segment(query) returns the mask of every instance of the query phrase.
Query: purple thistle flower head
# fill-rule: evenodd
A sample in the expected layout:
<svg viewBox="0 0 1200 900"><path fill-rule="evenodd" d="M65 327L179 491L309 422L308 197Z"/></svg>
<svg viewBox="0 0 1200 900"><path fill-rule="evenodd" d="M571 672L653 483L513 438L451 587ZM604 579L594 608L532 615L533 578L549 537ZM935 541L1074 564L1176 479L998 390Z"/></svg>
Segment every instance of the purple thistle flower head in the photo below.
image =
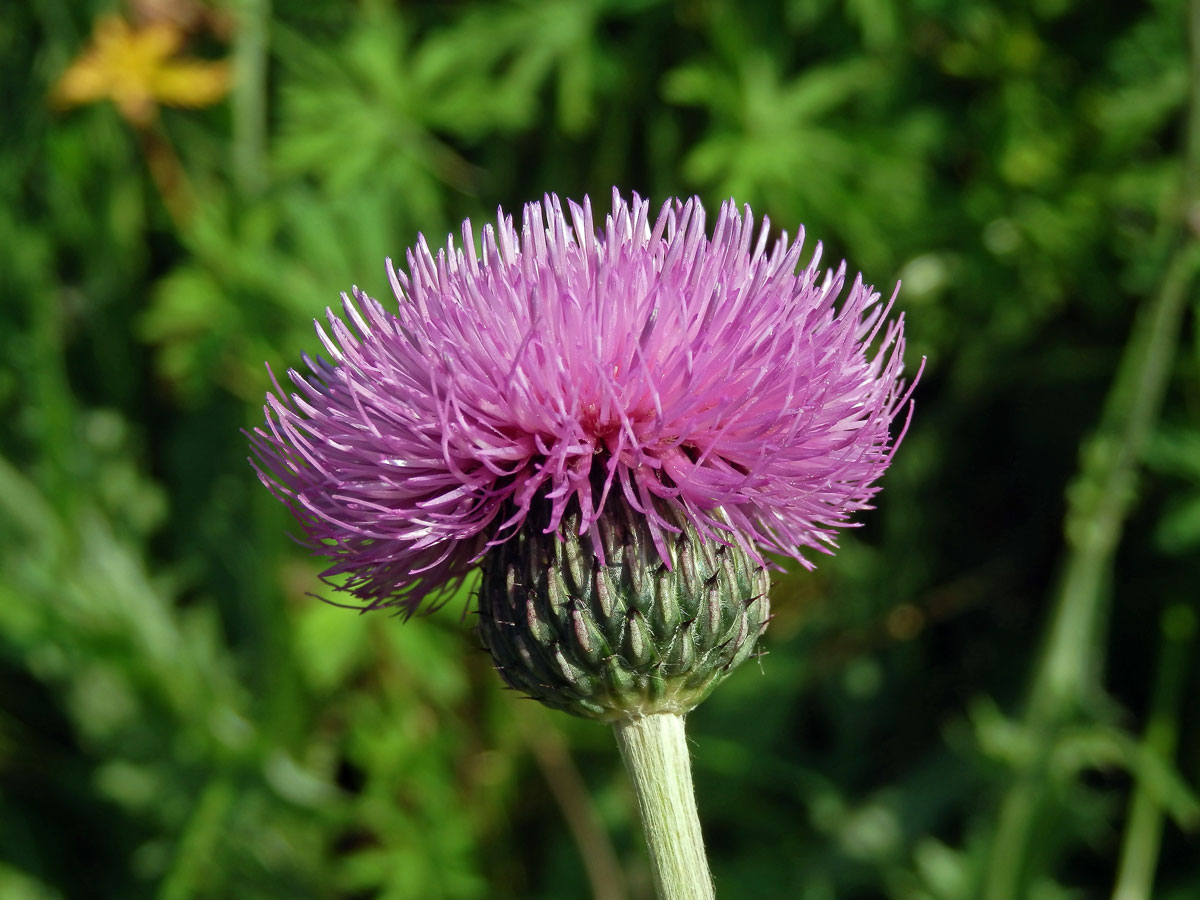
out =
<svg viewBox="0 0 1200 900"><path fill-rule="evenodd" d="M317 332L329 358L304 358L308 371L287 373L295 390L267 394L266 425L250 435L261 480L298 517L311 548L335 561L323 574L372 608L397 605L410 614L523 527L536 503L549 510L548 534L572 507L580 533L594 533L607 504L622 501L645 517L665 563L667 538L681 515L704 537L744 547L761 563L767 553L790 555L811 569L805 550L832 552L837 531L870 502L904 432L892 437L889 427L912 393L903 383L903 317L857 276L845 294L846 268L820 270L821 245L801 268L802 236L770 242L766 219L756 231L750 209L723 204L710 238L700 200L669 200L652 219L648 202L614 193L611 213L597 232L589 200L563 208L555 195L524 207L520 229L503 213L482 231L479 249L469 220L462 225L462 242L433 253L422 237L407 255L407 271L388 268L398 307L392 311L357 289Z"/></svg>

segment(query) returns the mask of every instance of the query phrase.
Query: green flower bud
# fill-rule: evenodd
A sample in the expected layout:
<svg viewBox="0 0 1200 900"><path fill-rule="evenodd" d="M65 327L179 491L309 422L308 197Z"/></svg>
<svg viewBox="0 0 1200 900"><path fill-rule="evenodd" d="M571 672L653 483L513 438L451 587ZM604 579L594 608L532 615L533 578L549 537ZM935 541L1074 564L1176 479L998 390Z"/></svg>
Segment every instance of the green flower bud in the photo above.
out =
<svg viewBox="0 0 1200 900"><path fill-rule="evenodd" d="M671 566L664 565L645 517L620 498L610 494L596 528L603 551L603 563L590 535L578 536L579 512L568 512L556 532L545 533L549 509L533 510L519 533L486 554L479 596L479 635L507 684L551 707L588 718L611 721L657 713L686 713L700 702L731 670L752 655L769 618L768 573L743 548L703 538L679 512L663 511L664 517L681 531L664 537Z"/></svg>

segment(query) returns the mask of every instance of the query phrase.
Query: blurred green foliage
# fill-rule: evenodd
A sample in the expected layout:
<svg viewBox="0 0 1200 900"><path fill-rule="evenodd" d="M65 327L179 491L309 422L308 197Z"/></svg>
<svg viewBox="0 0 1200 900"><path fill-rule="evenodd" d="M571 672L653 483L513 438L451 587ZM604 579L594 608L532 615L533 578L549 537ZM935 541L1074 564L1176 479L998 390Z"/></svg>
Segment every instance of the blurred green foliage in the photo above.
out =
<svg viewBox="0 0 1200 900"><path fill-rule="evenodd" d="M554 715L501 690L470 630L469 592L426 621L355 615L312 599L320 566L285 538L290 524L247 467L240 429L256 425L268 375L316 347L309 323L351 283L386 296L383 262L425 233L435 243L461 220L553 192L605 202L613 184L655 199L696 191L713 204L731 193L791 232L799 222L882 288L902 278L912 363L929 356L915 421L875 512L816 573L779 576L767 657L739 673L691 717L699 801L721 897L926 900L1199 897L1200 749L1195 631L1200 570L1200 342L1194 234L1200 128L1189 122L1188 6L1181 0L1120 4L851 0L546 0L416 3L375 0L137 0L27 0L0 15L0 360L0 898L649 898L649 882L629 790L607 729ZM190 36L189 55L233 61L232 95L211 109L166 109L147 127L125 123L111 104L54 110L50 94L102 14L167 16Z"/></svg>

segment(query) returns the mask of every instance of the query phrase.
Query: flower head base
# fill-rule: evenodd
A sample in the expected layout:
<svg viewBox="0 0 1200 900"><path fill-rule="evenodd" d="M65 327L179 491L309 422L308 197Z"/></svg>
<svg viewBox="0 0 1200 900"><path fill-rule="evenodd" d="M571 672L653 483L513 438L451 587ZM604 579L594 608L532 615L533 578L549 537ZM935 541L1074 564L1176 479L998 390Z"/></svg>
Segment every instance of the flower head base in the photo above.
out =
<svg viewBox="0 0 1200 900"><path fill-rule="evenodd" d="M769 618L768 574L741 545L703 539L684 515L661 501L660 515L677 528L665 538L667 558L654 545L649 518L634 510L619 494L609 498L595 528L579 535L579 509L573 505L555 533L539 527L548 517L548 502L536 503L525 528L485 556L478 603L480 638L507 684L546 705L581 717L612 721L662 713L684 714L704 699L718 683L752 654Z"/></svg>
<svg viewBox="0 0 1200 900"><path fill-rule="evenodd" d="M820 271L820 246L801 269L802 236L770 243L766 220L756 232L751 212L725 203L709 238L700 201L669 201L652 220L647 201L614 194L612 210L598 234L589 201L563 209L557 197L525 206L520 230L505 216L483 229L478 250L470 222L435 255L422 238L407 257L407 272L389 269L399 308L393 313L357 289L318 331L330 359L306 360L309 373L288 372L296 391L268 395L266 427L251 435L261 480L296 513L314 550L335 560L325 574L371 607L398 606L410 614L438 589L464 575L489 551L533 524L549 535L567 523L603 555L600 520L616 501L644 517L648 536L664 565L672 565L671 537L685 524L703 540L738 546L760 565L768 552L791 555L809 567L805 549L830 552L838 529L869 504L899 440L888 429L909 398L900 377L904 344L902 316L889 320L890 304L856 277L842 301L846 270Z"/></svg>

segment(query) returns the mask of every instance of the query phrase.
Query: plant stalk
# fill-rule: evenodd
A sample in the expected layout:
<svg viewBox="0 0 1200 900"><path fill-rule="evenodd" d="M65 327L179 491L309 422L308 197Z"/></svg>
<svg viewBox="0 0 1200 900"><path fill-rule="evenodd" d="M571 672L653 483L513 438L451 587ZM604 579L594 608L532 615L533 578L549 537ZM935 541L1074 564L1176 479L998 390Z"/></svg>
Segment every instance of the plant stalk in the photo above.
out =
<svg viewBox="0 0 1200 900"><path fill-rule="evenodd" d="M1196 628L1196 616L1190 606L1178 603L1168 607L1162 618L1163 644L1149 713L1142 742L1147 752L1167 761L1174 759L1179 735L1179 716ZM1130 805L1112 900L1151 900L1163 826L1163 808L1155 794L1142 780L1138 782Z"/></svg>
<svg viewBox="0 0 1200 900"><path fill-rule="evenodd" d="M1051 757L1061 729L1084 712L1096 691L1105 617L1112 586L1112 560L1134 501L1142 454L1157 420L1177 350L1183 320L1200 265L1200 0L1192 0L1189 11L1191 94L1187 123L1181 201L1164 220L1164 239L1173 250L1157 294L1147 300L1128 341L1099 426L1086 447L1080 473L1070 491L1066 525L1067 559L1056 593L1048 637L1033 680L1023 724L1036 743L1028 763L1018 771L999 808L996 826L984 872L983 900L1021 900L1029 894L1038 825L1045 811ZM1144 845L1140 865L1151 865L1150 843Z"/></svg>
<svg viewBox="0 0 1200 900"><path fill-rule="evenodd" d="M683 716L663 713L614 722L614 730L621 753L633 783L650 858L658 900L713 900L715 895L704 848L694 794Z"/></svg>
<svg viewBox="0 0 1200 900"><path fill-rule="evenodd" d="M271 10L271 0L239 0L235 5L238 16L238 28L234 45L235 89L232 97L233 113L233 166L236 186L243 195L252 197L262 192L266 184L267 99L268 32Z"/></svg>

